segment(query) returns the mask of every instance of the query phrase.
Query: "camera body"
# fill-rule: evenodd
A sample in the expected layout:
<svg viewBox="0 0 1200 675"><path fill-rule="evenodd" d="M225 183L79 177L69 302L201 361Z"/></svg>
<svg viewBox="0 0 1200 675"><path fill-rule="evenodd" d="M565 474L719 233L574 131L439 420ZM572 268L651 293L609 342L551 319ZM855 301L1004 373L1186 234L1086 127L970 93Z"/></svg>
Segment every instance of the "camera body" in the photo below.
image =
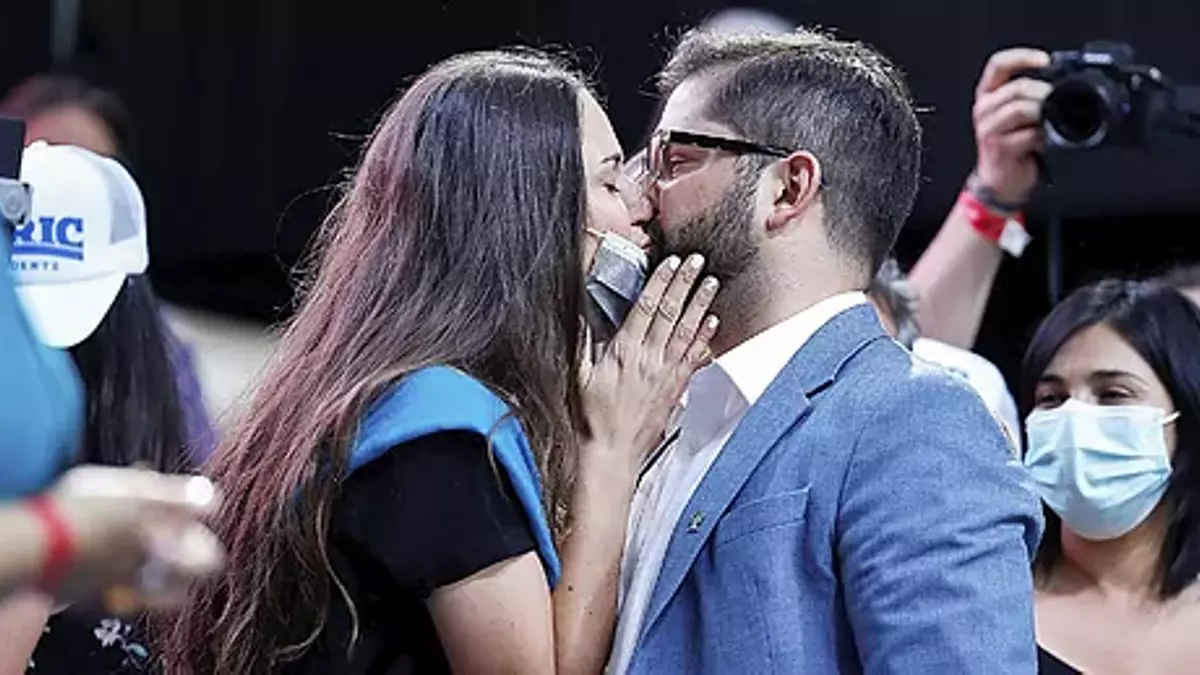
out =
<svg viewBox="0 0 1200 675"><path fill-rule="evenodd" d="M1157 118L1169 105L1169 90L1158 68L1135 64L1133 49L1125 43L1098 41L1088 43L1079 51L1055 51L1051 56L1051 65L1023 75L1052 83L1052 91L1043 104L1042 122L1048 147L1068 150L1092 149L1102 146L1127 146L1141 144L1149 136Z"/></svg>
<svg viewBox="0 0 1200 675"><path fill-rule="evenodd" d="M0 222L7 226L1 231L6 236L11 236L12 228L23 224L29 218L31 203L31 187L19 181L25 126L23 121L15 118L0 117Z"/></svg>

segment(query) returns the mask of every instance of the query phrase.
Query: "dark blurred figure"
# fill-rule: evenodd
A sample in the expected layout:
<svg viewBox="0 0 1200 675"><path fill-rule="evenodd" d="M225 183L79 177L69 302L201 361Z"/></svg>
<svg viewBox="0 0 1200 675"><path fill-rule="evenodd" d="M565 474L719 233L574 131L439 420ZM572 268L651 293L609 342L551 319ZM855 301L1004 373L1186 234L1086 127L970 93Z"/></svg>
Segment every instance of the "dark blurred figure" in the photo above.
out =
<svg viewBox="0 0 1200 675"><path fill-rule="evenodd" d="M1028 439L1025 463L1046 507L1047 529L1036 558L1036 610L1041 672L1045 675L1109 672L1166 673L1195 672L1200 653L1194 630L1200 621L1200 377L1200 312L1175 289L1152 282L1105 281L1076 291L1052 311L1039 328L1024 358L1019 397Z"/></svg>
<svg viewBox="0 0 1200 675"><path fill-rule="evenodd" d="M120 157L122 151L128 144L128 124L125 110L119 98L113 93L94 86L81 78L69 75L44 74L31 77L10 91L0 103L0 112L6 115L23 118L26 123L26 144L40 139L50 143L75 145L105 156Z"/></svg>
<svg viewBox="0 0 1200 675"><path fill-rule="evenodd" d="M29 78L10 91L0 102L0 114L24 119L26 123L26 144L42 139L48 143L76 145L103 156L114 157L128 166L127 153L129 137L129 122L124 107L115 93L99 88L76 76L55 74L43 74ZM205 409L203 395L192 352L169 328L163 327L172 366L171 372L177 387L187 443L197 464L206 459L216 442L216 434ZM139 292L155 303L148 279L140 278L133 284L142 287Z"/></svg>

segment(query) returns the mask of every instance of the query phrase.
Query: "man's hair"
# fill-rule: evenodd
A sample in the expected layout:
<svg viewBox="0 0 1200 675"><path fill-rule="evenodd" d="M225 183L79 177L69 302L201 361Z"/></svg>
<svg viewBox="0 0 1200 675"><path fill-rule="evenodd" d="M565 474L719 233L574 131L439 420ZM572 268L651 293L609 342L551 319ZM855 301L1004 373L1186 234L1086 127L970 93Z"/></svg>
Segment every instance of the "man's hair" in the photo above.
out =
<svg viewBox="0 0 1200 675"><path fill-rule="evenodd" d="M659 91L665 98L685 80L699 76L711 79L704 114L711 120L729 127L748 140L812 152L819 160L826 185L822 195L830 244L836 251L862 265L867 275L873 275L889 252L914 203L919 183L921 132L907 87L898 69L880 53L861 43L839 40L819 31L803 29L783 34L726 34L696 29L684 34L659 77Z"/></svg>

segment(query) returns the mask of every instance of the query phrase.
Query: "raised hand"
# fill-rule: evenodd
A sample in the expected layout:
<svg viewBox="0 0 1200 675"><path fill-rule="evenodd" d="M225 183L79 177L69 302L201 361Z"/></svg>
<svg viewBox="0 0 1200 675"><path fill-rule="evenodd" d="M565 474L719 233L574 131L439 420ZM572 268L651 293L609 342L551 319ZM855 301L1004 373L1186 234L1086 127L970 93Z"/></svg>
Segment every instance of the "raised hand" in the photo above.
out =
<svg viewBox="0 0 1200 675"><path fill-rule="evenodd" d="M616 463L618 467L636 472L646 456L660 442L670 413L680 399L693 372L708 359L708 346L718 327L718 317L707 313L719 288L714 277L701 278L704 262L702 255L693 254L684 262L673 256L661 263L649 280L625 323L600 357L589 369L584 387L583 401L590 432L583 446L605 454L603 461Z"/></svg>

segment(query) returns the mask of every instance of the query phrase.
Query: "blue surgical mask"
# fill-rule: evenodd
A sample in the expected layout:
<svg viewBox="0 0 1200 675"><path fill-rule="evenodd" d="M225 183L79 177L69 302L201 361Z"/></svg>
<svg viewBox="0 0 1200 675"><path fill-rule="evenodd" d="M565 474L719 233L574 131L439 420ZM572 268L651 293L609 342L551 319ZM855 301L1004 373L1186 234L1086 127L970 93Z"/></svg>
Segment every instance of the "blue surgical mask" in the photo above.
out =
<svg viewBox="0 0 1200 675"><path fill-rule="evenodd" d="M1167 488L1172 471L1166 447L1164 426L1179 416L1151 406L1098 406L1071 399L1055 409L1034 411L1026 420L1028 447L1024 463L1043 500L1072 531L1089 540L1108 540L1123 536L1145 520L1161 500Z"/></svg>

